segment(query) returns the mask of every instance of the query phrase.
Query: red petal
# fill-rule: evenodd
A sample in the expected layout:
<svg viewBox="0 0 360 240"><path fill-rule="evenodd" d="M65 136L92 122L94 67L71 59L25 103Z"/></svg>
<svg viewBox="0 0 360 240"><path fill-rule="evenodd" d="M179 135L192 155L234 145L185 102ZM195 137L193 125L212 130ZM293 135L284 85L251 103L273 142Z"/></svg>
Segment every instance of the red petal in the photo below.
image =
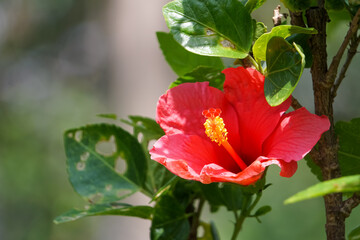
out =
<svg viewBox="0 0 360 240"><path fill-rule="evenodd" d="M300 160L310 151L320 138L322 133L328 130L330 126L330 122L326 116L318 116L309 112L304 108L301 108L297 110L284 115L281 119L275 131L269 137L264 144L264 150L263 155L269 158L281 159L287 162L296 161Z"/></svg>
<svg viewBox="0 0 360 240"><path fill-rule="evenodd" d="M265 169L262 165L260 161L255 161L243 171L236 174L228 171L218 165L214 164L210 164L205 166L202 171L200 177L201 182L207 184L213 182L231 182L242 185L249 185L254 183L259 180L262 176Z"/></svg>
<svg viewBox="0 0 360 240"><path fill-rule="evenodd" d="M221 117L224 119L225 127L227 128L229 141L236 149L239 142L238 129L238 122L236 112L226 99L223 92L215 88L208 86L208 82L203 82L199 83L188 83L182 84L167 91L167 93L161 96L158 102L157 109L157 115L156 119L167 135L176 134L197 135L202 137L208 139L205 133L205 129L203 125L206 119L202 114L204 110L207 110L211 108L218 109L222 111Z"/></svg>
<svg viewBox="0 0 360 240"><path fill-rule="evenodd" d="M281 169L280 174L280 176L285 177L292 177L293 175L296 171L298 166L296 161L286 162L281 160L275 159L272 159L268 160L262 160L262 165L265 167L274 164L278 165ZM265 159L264 157L263 159Z"/></svg>
<svg viewBox="0 0 360 240"><path fill-rule="evenodd" d="M200 181L200 175L204 167L209 164L215 164L220 165L228 170L237 172L241 171L235 162L227 153L225 154L221 147L214 143L195 135L190 136L181 134L177 134L175 135L163 136L156 142L150 152L151 158L156 161L162 164L172 172L177 175L183 178Z"/></svg>
<svg viewBox="0 0 360 240"><path fill-rule="evenodd" d="M223 71L226 77L224 88L226 97L235 107L238 114L240 135L241 139L241 155L245 162L249 164L260 156L262 155L262 147L263 143L277 125L281 116L289 107L291 103L291 98L287 99L284 103L276 107L271 107L266 101L263 88L264 84L264 76L254 69L240 67L238 68L228 68Z"/></svg>

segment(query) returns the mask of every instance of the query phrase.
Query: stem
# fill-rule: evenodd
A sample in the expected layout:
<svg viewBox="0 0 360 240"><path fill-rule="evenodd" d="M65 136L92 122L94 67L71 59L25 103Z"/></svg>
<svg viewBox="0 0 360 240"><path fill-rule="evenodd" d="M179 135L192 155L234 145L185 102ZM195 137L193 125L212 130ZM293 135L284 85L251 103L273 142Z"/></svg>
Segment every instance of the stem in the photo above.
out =
<svg viewBox="0 0 360 240"><path fill-rule="evenodd" d="M292 100L291 105L294 110L296 110L302 107L302 106L295 97L292 96Z"/></svg>
<svg viewBox="0 0 360 240"><path fill-rule="evenodd" d="M242 224L244 223L246 217L248 217L252 211L259 201L262 195L262 190L261 190L256 194L256 198L249 208L245 210L243 209L241 212L240 216L239 217L236 211L234 211L235 219L236 221L234 231L231 240L236 240L237 237L242 228ZM247 206L248 202L249 202L250 198L246 198L246 199L243 206Z"/></svg>
<svg viewBox="0 0 360 240"><path fill-rule="evenodd" d="M352 20L350 27L346 35L344 40L341 45L337 53L334 57L330 65L329 70L327 73L326 80L326 84L330 87L331 87L335 80L340 62L345 51L351 40L355 37L359 27L360 12L360 8L359 8ZM345 72L348 69L346 68Z"/></svg>
<svg viewBox="0 0 360 240"><path fill-rule="evenodd" d="M318 34L312 36L309 42L313 56L313 64L311 68L314 95L315 113L318 115L327 115L330 121L330 130L324 133L318 143L318 154L314 155L314 161L318 163L322 171L323 179L324 181L339 177L341 176L337 155L338 148L336 135L334 130L333 109L331 94L331 88L328 87L327 82L327 62L326 39L326 26L328 19L327 13L324 7L324 1L319 1L319 7L309 9L306 13L309 27L313 27L318 30ZM340 210L342 203L342 194L340 193L325 195L324 199L326 211L326 232L328 240L345 240L345 219Z"/></svg>
<svg viewBox="0 0 360 240"><path fill-rule="evenodd" d="M197 232L200 221L200 218L201 212L203 208L205 201L205 199L201 198L199 199L199 203L196 210L194 214L191 218L190 220L191 226L190 233L188 239L189 240L196 240L197 238Z"/></svg>
<svg viewBox="0 0 360 240"><path fill-rule="evenodd" d="M235 214L236 221L235 228L233 234L231 238L231 240L236 240L237 237L242 227L242 225L246 217L242 213L237 219L237 214Z"/></svg>
<svg viewBox="0 0 360 240"><path fill-rule="evenodd" d="M250 55L248 55L247 58L256 69L263 74L263 70L261 66L262 65L255 61L255 59Z"/></svg>
<svg viewBox="0 0 360 240"><path fill-rule="evenodd" d="M348 68L353 58L357 52L357 47L359 46L360 40L360 36L358 37L354 36L351 40L350 43L350 47L347 54L347 57L339 75L338 78L337 78L332 90L332 99L333 101L337 94L337 91L344 78Z"/></svg>
<svg viewBox="0 0 360 240"><path fill-rule="evenodd" d="M352 210L360 204L360 193L356 193L351 197L343 202L343 206L341 207L341 211L345 217L345 218L349 217Z"/></svg>

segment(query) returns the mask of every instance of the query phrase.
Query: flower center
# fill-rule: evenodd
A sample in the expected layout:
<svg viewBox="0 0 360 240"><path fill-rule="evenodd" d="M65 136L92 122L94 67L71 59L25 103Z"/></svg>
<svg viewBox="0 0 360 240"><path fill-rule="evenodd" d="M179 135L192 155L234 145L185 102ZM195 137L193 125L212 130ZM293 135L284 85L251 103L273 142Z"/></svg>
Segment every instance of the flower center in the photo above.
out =
<svg viewBox="0 0 360 240"><path fill-rule="evenodd" d="M223 146L233 158L237 163L241 169L242 170L244 170L247 166L244 162L229 143L227 140L228 140L227 136L228 132L226 128L225 129L225 124L223 120L224 119L220 117L221 111L220 109L209 108L211 109L205 110L201 113L206 119L205 124L204 122L205 131L206 135L211 139L211 141L218 143L219 146Z"/></svg>

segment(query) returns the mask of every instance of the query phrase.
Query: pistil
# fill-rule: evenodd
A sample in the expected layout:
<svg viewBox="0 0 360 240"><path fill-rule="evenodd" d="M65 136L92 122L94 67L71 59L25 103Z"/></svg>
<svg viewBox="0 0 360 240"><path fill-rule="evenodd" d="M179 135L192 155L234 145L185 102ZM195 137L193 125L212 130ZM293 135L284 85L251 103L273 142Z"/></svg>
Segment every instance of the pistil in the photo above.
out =
<svg viewBox="0 0 360 240"><path fill-rule="evenodd" d="M237 153L235 151L228 141L227 135L228 133L223 120L220 116L222 110L218 109L211 108L202 112L203 116L208 119L204 122L205 131L206 135L213 141L217 143L220 147L222 145L228 152L233 158L242 170L243 170L248 167L247 166Z"/></svg>

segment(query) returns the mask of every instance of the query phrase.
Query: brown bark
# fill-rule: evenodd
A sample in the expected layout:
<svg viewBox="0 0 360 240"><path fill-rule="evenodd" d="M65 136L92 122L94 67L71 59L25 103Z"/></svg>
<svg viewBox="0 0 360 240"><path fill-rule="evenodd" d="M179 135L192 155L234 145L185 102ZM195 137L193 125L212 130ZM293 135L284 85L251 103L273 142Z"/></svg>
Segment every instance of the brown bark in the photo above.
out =
<svg viewBox="0 0 360 240"><path fill-rule="evenodd" d="M322 7L308 9L306 14L308 26L317 29L318 34L312 36L310 40L310 46L312 50L313 58L313 63L311 70L314 94L315 112L318 115L327 115L331 124L329 131L324 133L318 144L318 152L317 159L314 159L320 166L322 170L323 180L328 180L342 176L341 175L337 155L338 144L334 129L333 112L331 89L326 83L327 70L326 33L326 25L328 21L328 16L326 10ZM336 194L329 194L324 197L326 212L326 232L328 240L345 240L345 217L341 212L342 200L342 196L341 192Z"/></svg>

